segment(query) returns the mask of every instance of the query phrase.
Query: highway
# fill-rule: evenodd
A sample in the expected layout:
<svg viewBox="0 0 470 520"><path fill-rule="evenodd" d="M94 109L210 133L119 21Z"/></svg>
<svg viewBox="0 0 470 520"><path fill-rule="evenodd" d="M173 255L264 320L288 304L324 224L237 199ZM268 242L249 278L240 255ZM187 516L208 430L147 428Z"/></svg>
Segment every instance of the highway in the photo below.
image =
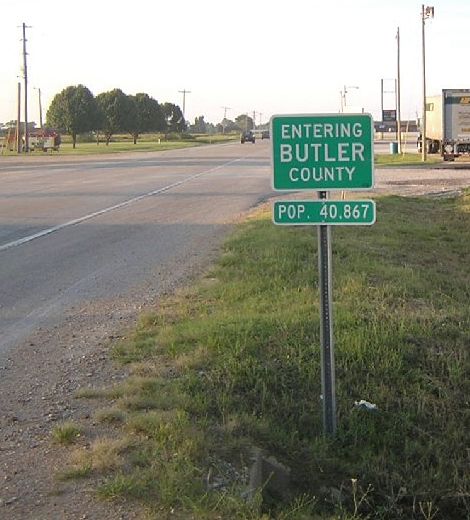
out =
<svg viewBox="0 0 470 520"><path fill-rule="evenodd" d="M268 141L259 140L255 145L235 143L155 153L126 154L109 156L3 158L0 162L0 318L0 357L38 328L61 323L65 317L88 303L129 297L136 303L150 293L155 301L158 295L172 290L204 265L236 218L259 202L272 196ZM376 170L376 192L392 192L406 195L457 189L468 184L469 170L442 169L444 170L402 169Z"/></svg>
<svg viewBox="0 0 470 520"><path fill-rule="evenodd" d="M0 355L25 338L37 327L60 323L66 313L91 301L116 298L139 293L142 287L156 295L169 290L190 274L198 265L202 266L236 217L268 196L271 191L266 148L236 143L166 152L72 159L67 157L3 158L0 164L0 320Z"/></svg>

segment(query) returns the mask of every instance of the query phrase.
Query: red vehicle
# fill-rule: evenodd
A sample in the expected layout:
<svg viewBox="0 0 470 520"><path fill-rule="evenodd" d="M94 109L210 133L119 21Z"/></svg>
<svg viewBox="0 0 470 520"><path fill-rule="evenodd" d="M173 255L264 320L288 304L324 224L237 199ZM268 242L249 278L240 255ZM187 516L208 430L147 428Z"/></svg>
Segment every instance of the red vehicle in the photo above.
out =
<svg viewBox="0 0 470 520"><path fill-rule="evenodd" d="M61 143L61 137L59 133L51 129L44 128L42 129L34 129L29 132L29 151L39 150L46 151L51 150L58 151ZM11 151L16 150L17 142L16 129L10 129L3 139L3 146ZM24 151L25 145L25 139L23 134L21 140L22 151Z"/></svg>
<svg viewBox="0 0 470 520"><path fill-rule="evenodd" d="M40 129L34 129L29 132L29 150L32 151L37 150L41 150L46 152L50 150L58 151L61 143L61 138L59 133L51 129L44 128ZM23 141L24 143L24 136Z"/></svg>

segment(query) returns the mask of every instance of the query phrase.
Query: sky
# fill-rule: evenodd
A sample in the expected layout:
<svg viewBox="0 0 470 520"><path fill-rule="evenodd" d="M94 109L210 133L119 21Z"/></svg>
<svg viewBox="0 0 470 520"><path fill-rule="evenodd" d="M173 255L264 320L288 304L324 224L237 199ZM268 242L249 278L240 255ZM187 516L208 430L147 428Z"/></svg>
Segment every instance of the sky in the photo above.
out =
<svg viewBox="0 0 470 520"><path fill-rule="evenodd" d="M31 0L1 0L2 56L0 60L0 123L16 119L17 85L22 76L22 22L27 24L29 103L28 120L39 122L38 92L41 88L44 116L55 94L70 85L84 84L94 95L118 87L127 94L146 92L160 102L171 102L183 107L183 90L187 90L185 118L191 122L202 114L208 122L219 123L225 112L230 120L243 113L256 114L256 123L266 122L272 114L337 113L340 109L340 92L346 87L346 103L348 107L372 113L375 119L380 119L382 78L385 86L384 109L396 108L393 91L397 70L397 26L401 36L401 119L416 119L422 105L421 4L412 0L293 0L287 1L265 0L76 0L61 0L54 3ZM470 88L467 60L470 43L470 0L437 0L427 4L435 7L435 18L426 22L426 79L428 95L437 94L442 88Z"/></svg>

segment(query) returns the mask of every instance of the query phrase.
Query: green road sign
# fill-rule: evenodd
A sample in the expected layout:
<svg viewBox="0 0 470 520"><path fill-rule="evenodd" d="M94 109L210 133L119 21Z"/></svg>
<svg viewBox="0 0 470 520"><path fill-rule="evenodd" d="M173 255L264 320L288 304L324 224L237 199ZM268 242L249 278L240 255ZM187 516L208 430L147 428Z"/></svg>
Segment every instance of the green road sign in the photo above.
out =
<svg viewBox="0 0 470 520"><path fill-rule="evenodd" d="M273 220L275 224L284 225L370 225L374 224L376 217L376 207L375 202L371 200L345 201L320 200L316 201L295 201L278 201L274 203Z"/></svg>
<svg viewBox="0 0 470 520"><path fill-rule="evenodd" d="M274 190L314 190L318 191L337 190L358 190L369 189L373 187L374 156L373 151L373 120L370 114L319 114L315 115L276 115L271 118L271 130L273 185Z"/></svg>

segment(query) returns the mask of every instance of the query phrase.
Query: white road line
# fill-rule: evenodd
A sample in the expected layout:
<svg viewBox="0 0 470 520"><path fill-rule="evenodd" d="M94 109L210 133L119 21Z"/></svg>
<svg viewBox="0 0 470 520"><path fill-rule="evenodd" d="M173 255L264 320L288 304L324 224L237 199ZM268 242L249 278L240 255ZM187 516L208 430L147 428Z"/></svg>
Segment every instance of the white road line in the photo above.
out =
<svg viewBox="0 0 470 520"><path fill-rule="evenodd" d="M48 235L65 228L76 225L83 222L110 212L130 205L143 199L160 194L185 183L200 177L214 172L244 159L242 158L238 158L224 164L197 174L193 175L182 180L171 184L159 189L146 193L123 202L72 220L52 227L39 232L5 244L0 246L0 252L4 251L8 249L22 245L31 241Z"/></svg>

